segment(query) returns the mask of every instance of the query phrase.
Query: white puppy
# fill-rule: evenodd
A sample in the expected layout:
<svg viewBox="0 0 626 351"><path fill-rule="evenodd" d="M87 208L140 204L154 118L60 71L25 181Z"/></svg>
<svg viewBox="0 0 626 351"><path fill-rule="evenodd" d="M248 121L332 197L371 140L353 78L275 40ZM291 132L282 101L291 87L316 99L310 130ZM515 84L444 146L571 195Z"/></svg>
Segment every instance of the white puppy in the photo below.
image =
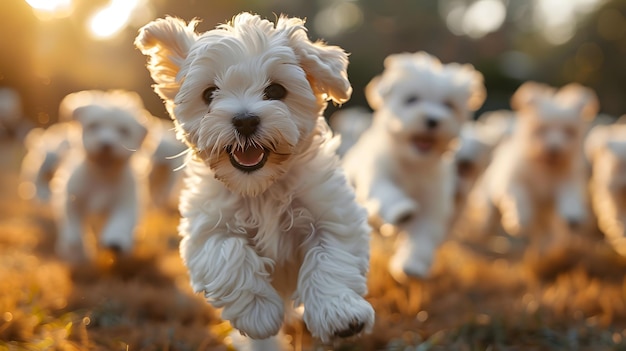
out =
<svg viewBox="0 0 626 351"><path fill-rule="evenodd" d="M349 178L355 186L358 200L364 203L372 215L380 217L383 222L398 226L399 232L397 243L398 247L390 262L390 271L396 279L403 280L406 275L422 277L429 273L435 251L447 233L453 209L454 171L451 157L443 156L451 150L453 140L457 138L463 124L483 102L486 96L482 75L471 66L452 63L444 65L436 58L423 52L391 55L385 59L385 69L382 75L374 78L366 88L367 99L374 111L372 126L366 131L345 157L344 165Z"/></svg>
<svg viewBox="0 0 626 351"><path fill-rule="evenodd" d="M607 240L619 254L626 256L626 203L623 198L626 191L626 124L620 123L611 125L598 125L591 130L585 141L585 151L592 168L589 190L591 195L591 204L597 219L599 229L604 233Z"/></svg>
<svg viewBox="0 0 626 351"><path fill-rule="evenodd" d="M52 125L45 129L41 128L34 128L27 135L25 139L25 144L27 152L22 162L22 167L21 174L23 181L29 183L34 187L35 191L33 195L42 203L49 203L51 195L50 183L60 164L67 154L70 148L70 140L74 139L77 132L77 128L73 123L65 122L61 122Z"/></svg>
<svg viewBox="0 0 626 351"><path fill-rule="evenodd" d="M580 229L587 221L586 186L586 169L582 146L588 120L594 117L599 106L594 92L577 84L570 84L558 90L547 85L534 82L526 82L516 91L511 100L511 104L516 113L516 126L511 137L499 145L494 152L493 160L470 195L471 217L478 235L492 233L496 222L501 214L501 223L506 232L513 235L526 234L545 234L546 225L559 224L554 219L561 219L567 226L555 231L559 236L573 229ZM561 237L544 235L533 242L540 248L549 248L546 241L562 242Z"/></svg>
<svg viewBox="0 0 626 351"><path fill-rule="evenodd" d="M154 118L150 126L150 134L155 145L153 151L149 156L150 169L148 178L152 203L158 208L169 209L177 209L183 177L184 154L187 149L186 145L177 139L172 121Z"/></svg>
<svg viewBox="0 0 626 351"><path fill-rule="evenodd" d="M0 88L0 140L15 138L19 140L22 140L31 128L31 124L24 118L23 114L21 97L17 91L11 88L5 87Z"/></svg>
<svg viewBox="0 0 626 351"><path fill-rule="evenodd" d="M477 120L468 122L463 125L458 141L455 145L454 152L454 161L457 174L455 192L456 214L458 215L463 210L468 196L475 183L480 176L491 162L492 152L498 144L512 133L514 122L514 113L510 111L498 110L483 113Z"/></svg>
<svg viewBox="0 0 626 351"><path fill-rule="evenodd" d="M345 108L337 111L330 116L329 121L330 127L336 135L340 135L341 143L337 150L337 154L342 158L347 152L357 141L365 130L371 125L372 119L372 113L367 109L363 107L353 107L351 108Z"/></svg>
<svg viewBox="0 0 626 351"><path fill-rule="evenodd" d="M133 249L134 231L139 218L140 202L139 188L130 160L135 151L139 149L146 135L146 112L138 95L134 93L122 91L82 91L65 96L60 106L60 119L72 121L80 126L80 137L71 141L69 153L63 160L56 173L52 189L52 200L58 224L57 254L71 262L82 261L90 255L90 248L85 243L86 232L89 224L93 224L93 216L100 215L103 221L99 242L102 247L126 253Z"/></svg>
<svg viewBox="0 0 626 351"><path fill-rule="evenodd" d="M322 115L328 100L343 104L350 97L351 89L347 76L347 54L340 48L309 40L302 19L280 16L275 24L250 13L240 13L228 23L201 34L194 32L197 21L188 23L170 16L150 23L141 29L135 43L150 58L148 67L155 82L155 90L165 101L168 111L175 120L178 136L193 149L187 163L185 185L181 197L181 255L189 271L193 289L204 294L213 306L222 308L222 318L253 339L265 339L276 335L281 327L286 306L304 304L303 318L312 335L326 342L336 337L346 337L370 330L374 321L374 310L362 296L367 292L366 276L369 266L369 228L365 210L356 204L354 193L345 178L334 150L339 142L331 139L331 133ZM252 340L253 347L267 348L267 340L257 343Z"/></svg>

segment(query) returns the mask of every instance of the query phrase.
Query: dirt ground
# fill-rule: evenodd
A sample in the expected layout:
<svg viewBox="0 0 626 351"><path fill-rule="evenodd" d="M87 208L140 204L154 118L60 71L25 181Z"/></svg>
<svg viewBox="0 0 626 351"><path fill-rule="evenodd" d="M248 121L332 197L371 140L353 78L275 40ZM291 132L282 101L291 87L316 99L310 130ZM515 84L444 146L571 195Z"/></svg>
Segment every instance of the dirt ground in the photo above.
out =
<svg viewBox="0 0 626 351"><path fill-rule="evenodd" d="M495 235L482 245L469 245L452 236L438 251L432 277L400 285L391 278L385 268L390 251L390 241L374 232L368 298L376 310L376 326L370 335L332 345L322 345L312 340L301 322L293 322L284 328L296 350L626 350L626 259L616 255L601 239L597 233L591 233L575 245L549 257L531 259L515 248L521 246L509 238ZM3 143L0 149L0 350L228 350L230 326L219 319L219 312L214 310L190 289L186 272L178 256L177 215L150 209L141 224L136 249L130 258L116 258L110 253L102 252L94 263L72 268L53 255L55 231L49 209L24 200L18 195L29 190L20 185L17 174L23 151L20 145Z"/></svg>

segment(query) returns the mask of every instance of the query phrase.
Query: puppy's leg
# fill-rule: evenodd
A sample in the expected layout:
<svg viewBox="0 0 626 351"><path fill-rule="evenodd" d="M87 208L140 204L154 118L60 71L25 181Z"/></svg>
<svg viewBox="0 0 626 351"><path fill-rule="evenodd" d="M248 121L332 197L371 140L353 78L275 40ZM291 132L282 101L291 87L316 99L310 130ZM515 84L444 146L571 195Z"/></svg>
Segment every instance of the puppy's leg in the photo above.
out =
<svg viewBox="0 0 626 351"><path fill-rule="evenodd" d="M424 278L428 276L432 265L433 259L437 249L444 239L446 235L448 227L447 221L440 215L424 213L410 222L401 230L396 244L397 248L389 263L390 274L399 282L404 282L407 276L420 278Z"/></svg>
<svg viewBox="0 0 626 351"><path fill-rule="evenodd" d="M339 238L328 236L321 239L317 245L309 249L299 272L298 287L298 302L302 302L305 308L303 318L312 335L319 338L324 342L328 342L336 337L349 337L371 329L374 322L374 311L370 304L361 296L367 292L365 272L361 268L364 258L354 254L345 245L358 246L357 242L342 242Z"/></svg>
<svg viewBox="0 0 626 351"><path fill-rule="evenodd" d="M132 249L134 241L134 233L138 218L138 210L136 202L127 203L123 202L113 208L108 217L104 226L100 239L100 245L105 248L110 249L116 252L125 253L129 253Z"/></svg>
<svg viewBox="0 0 626 351"><path fill-rule="evenodd" d="M605 236L606 240L611 244L616 251L622 255L626 255L626 213L620 209L620 198L606 186L600 185L592 187L593 197L592 196L594 212L596 213L599 228Z"/></svg>
<svg viewBox="0 0 626 351"><path fill-rule="evenodd" d="M85 226L85 213L77 201L72 201L72 196L68 196L58 209L57 217L58 227L58 235L55 248L56 252L61 258L73 263L78 263L83 261L87 258L86 249L84 246L83 238Z"/></svg>
<svg viewBox="0 0 626 351"><path fill-rule="evenodd" d="M562 184L557 194L557 211L559 215L566 223L571 231L579 231L587 219L586 200L585 184L583 180L579 181L572 180L572 181Z"/></svg>
<svg viewBox="0 0 626 351"><path fill-rule="evenodd" d="M399 225L408 221L412 218L416 216L419 207L417 202L406 195L404 191L388 179L377 179L372 183L368 202L375 202L380 216L384 222L395 225Z"/></svg>
<svg viewBox="0 0 626 351"><path fill-rule="evenodd" d="M457 232L462 238L472 242L482 242L486 237L495 233L497 222L497 209L488 192L484 184L480 184L471 191L468 196L467 204L463 210L461 216L460 224L455 228Z"/></svg>
<svg viewBox="0 0 626 351"><path fill-rule="evenodd" d="M532 209L529 196L526 189L518 185L511 185L507 190L500 200L497 205L502 215L501 222L503 227L506 232L512 235L521 235L525 233L529 227L532 214Z"/></svg>
<svg viewBox="0 0 626 351"><path fill-rule="evenodd" d="M52 152L46 152L44 157L40 165L37 169L34 182L35 184L37 198L44 202L49 202L51 195L50 184L53 174L57 168L59 163L59 158L57 154Z"/></svg>
<svg viewBox="0 0 626 351"><path fill-rule="evenodd" d="M181 229L193 228L196 232L183 238L180 248L182 257L189 270L194 291L203 292L208 301L218 308L222 308L222 318L230 321L233 327L250 337L256 339L264 339L276 335L281 328L284 316L284 302L270 283L268 270L274 263L271 259L260 257L249 243L245 233L217 234L207 234L200 222L191 225L184 217Z"/></svg>

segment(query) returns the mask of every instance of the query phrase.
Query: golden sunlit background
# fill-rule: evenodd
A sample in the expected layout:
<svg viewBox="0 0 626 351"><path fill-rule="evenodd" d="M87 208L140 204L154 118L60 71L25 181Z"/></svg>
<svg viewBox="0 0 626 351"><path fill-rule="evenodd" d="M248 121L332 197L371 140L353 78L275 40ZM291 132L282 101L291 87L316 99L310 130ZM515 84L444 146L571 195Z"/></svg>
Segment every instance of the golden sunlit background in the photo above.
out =
<svg viewBox="0 0 626 351"><path fill-rule="evenodd" d="M626 71L622 68L626 59L626 3L621 0L452 0L430 1L404 0L302 0L236 1L165 0L4 0L0 6L1 53L0 58L0 85L14 87L23 95L27 116L44 125L56 120L56 107L61 98L69 92L86 89L121 88L138 91L154 114L165 117L163 106L150 89L151 82L145 68L145 59L132 45L138 28L155 18L169 14L188 20L195 17L203 19L198 31L206 31L245 9L269 18L281 13L307 18L310 36L341 46L351 53L349 73L354 89L353 99L346 105L366 105L362 89L372 77L382 71L382 60L391 53L424 50L441 58L443 62L470 62L485 75L488 97L483 110L507 108L509 96L521 82L532 79L558 86L574 81L593 87L600 95L602 112L618 116L626 111Z"/></svg>

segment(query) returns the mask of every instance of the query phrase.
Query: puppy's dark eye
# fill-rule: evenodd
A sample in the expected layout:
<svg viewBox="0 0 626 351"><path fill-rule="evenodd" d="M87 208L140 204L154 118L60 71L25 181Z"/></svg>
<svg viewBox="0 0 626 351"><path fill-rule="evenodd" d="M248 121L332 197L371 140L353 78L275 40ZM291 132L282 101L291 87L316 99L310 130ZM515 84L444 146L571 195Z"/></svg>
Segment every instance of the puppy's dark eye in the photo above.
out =
<svg viewBox="0 0 626 351"><path fill-rule="evenodd" d="M210 105L213 99L214 92L217 90L217 87L210 87L206 89L205 89L202 94L202 97L204 101L207 105Z"/></svg>
<svg viewBox="0 0 626 351"><path fill-rule="evenodd" d="M89 131L94 131L100 128L100 124L97 122L93 122L88 124L83 128Z"/></svg>
<svg viewBox="0 0 626 351"><path fill-rule="evenodd" d="M405 104L409 105L417 102L421 99L416 95L409 95L405 100Z"/></svg>
<svg viewBox="0 0 626 351"><path fill-rule="evenodd" d="M285 88L281 85L276 83L271 84L265 88L264 93L264 99L267 100L278 100L282 99L286 96L287 92Z"/></svg>
<svg viewBox="0 0 626 351"><path fill-rule="evenodd" d="M121 136L124 137L129 137L130 135L130 130L128 128L124 127L118 127L118 131Z"/></svg>

